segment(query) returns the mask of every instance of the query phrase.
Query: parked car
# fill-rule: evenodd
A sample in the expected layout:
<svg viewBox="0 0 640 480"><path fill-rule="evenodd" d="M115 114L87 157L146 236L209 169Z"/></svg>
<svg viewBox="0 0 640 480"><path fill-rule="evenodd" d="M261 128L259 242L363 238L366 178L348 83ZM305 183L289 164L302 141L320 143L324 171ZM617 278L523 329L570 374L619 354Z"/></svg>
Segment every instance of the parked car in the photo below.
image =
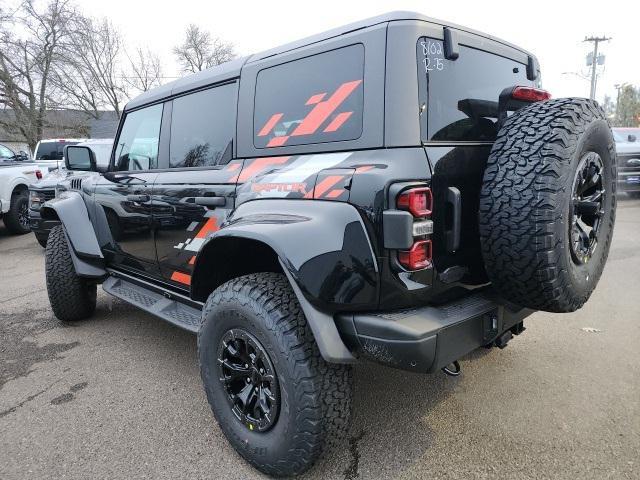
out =
<svg viewBox="0 0 640 480"><path fill-rule="evenodd" d="M4 146L0 146L0 216L9 232L15 234L24 234L29 232L28 203L28 184L43 178L43 169L35 163L16 159L16 155L11 151L12 155L7 154Z"/></svg>
<svg viewBox="0 0 640 480"><path fill-rule="evenodd" d="M29 157L27 153L23 151L15 152L10 148L0 143L0 162L6 162L11 161L13 162L28 161Z"/></svg>
<svg viewBox="0 0 640 480"><path fill-rule="evenodd" d="M60 223L56 220L43 220L40 215L40 208L45 202L54 198L57 193L71 189L79 183L80 179L88 175L92 175L97 173L83 171L69 170L63 167L50 172L39 181L29 186L29 225L38 242L42 247L46 247L49 232L54 226ZM88 146L94 153L96 160L96 170L106 170L109 162L114 139L93 139L73 145Z"/></svg>
<svg viewBox="0 0 640 480"><path fill-rule="evenodd" d="M75 138L69 138L65 139L44 139L37 143L34 153L33 158L39 165L48 167L49 170L53 170L58 168L64 164L64 147L71 145L75 145L82 142L87 141L87 139Z"/></svg>
<svg viewBox="0 0 640 480"><path fill-rule="evenodd" d="M43 205L40 216L62 222L51 230L46 250L46 283L52 311L63 322L87 319L95 312L97 284L108 293L197 335L200 372L211 408L229 442L251 464L268 475L289 476L308 470L330 442L347 434L351 412L352 364L362 358L412 372L460 374L458 359L479 347L503 347L524 329L524 319L534 311L565 312L578 310L590 297L606 264L615 219L615 147L605 114L595 101L581 98L552 99L540 86L540 70L535 55L492 36L408 12L397 12L372 18L245 58L234 60L147 92L126 104L107 173L84 177L78 191L67 190ZM66 156L67 168L96 171L95 155L89 147L70 146ZM115 200L121 207L117 233L107 219Z"/></svg>
<svg viewBox="0 0 640 480"><path fill-rule="evenodd" d="M614 128L613 133L616 143L616 147L618 162L618 189L635 198L640 198L640 128Z"/></svg>

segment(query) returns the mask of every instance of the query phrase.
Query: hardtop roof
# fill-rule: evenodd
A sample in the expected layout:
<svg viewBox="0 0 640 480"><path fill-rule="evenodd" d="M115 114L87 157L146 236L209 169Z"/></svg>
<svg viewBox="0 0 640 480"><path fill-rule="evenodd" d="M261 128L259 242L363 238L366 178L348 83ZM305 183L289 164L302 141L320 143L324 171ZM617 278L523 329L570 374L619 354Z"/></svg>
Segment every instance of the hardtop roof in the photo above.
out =
<svg viewBox="0 0 640 480"><path fill-rule="evenodd" d="M426 16L416 12L406 11L394 11L345 25L248 56L236 59L184 77L143 93L129 102L125 107L125 111L172 96L213 84L232 80L239 77L243 66L248 63L253 63L283 53L301 48L349 33L358 30L393 21L410 20L422 21L449 27L483 37L494 41L529 55L530 53L519 47L505 41L451 22L447 22Z"/></svg>

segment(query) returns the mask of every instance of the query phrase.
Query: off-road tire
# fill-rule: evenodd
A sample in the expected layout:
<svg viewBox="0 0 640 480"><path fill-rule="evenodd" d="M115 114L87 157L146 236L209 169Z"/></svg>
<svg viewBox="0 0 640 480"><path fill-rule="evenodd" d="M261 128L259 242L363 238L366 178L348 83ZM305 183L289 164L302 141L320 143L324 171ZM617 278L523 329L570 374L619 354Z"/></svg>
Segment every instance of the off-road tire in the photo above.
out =
<svg viewBox="0 0 640 480"><path fill-rule="evenodd" d="M62 225L57 225L50 231L45 252L45 266L47 290L50 303L55 316L62 321L76 321L88 318L94 313L96 305L97 286L86 279L76 275L65 233Z"/></svg>
<svg viewBox="0 0 640 480"><path fill-rule="evenodd" d="M482 253L487 273L495 288L508 300L525 307L553 312L567 312L577 310L588 300L602 273L609 251L615 218L616 196L616 161L613 137L604 113L597 103L588 99L568 98L536 103L512 114L500 130L488 160L480 197L479 220ZM569 209L574 208L573 188L580 161L590 152L598 153L602 161L603 198L597 244L588 263L578 263L572 258L569 227L574 218Z"/></svg>
<svg viewBox="0 0 640 480"><path fill-rule="evenodd" d="M28 215L28 196L24 193L16 193L12 195L10 207L9 211L3 216L4 223L8 231L13 234L22 235L30 232L31 231L27 223L25 226L20 220L20 216L25 214L25 210Z"/></svg>
<svg viewBox="0 0 640 480"><path fill-rule="evenodd" d="M236 278L222 285L209 296L203 311L202 324L198 337L198 348L201 374L208 400L218 423L232 445L246 460L260 471L273 476L288 476L300 474L310 468L327 447L347 435L351 411L352 372L350 366L326 363L321 356L311 331L295 295L284 275L275 273L257 273ZM257 338L268 354L274 366L279 385L281 406L277 421L269 430L260 433L249 429L233 413L220 378L217 357L219 343L225 332L233 328L242 328Z"/></svg>
<svg viewBox="0 0 640 480"><path fill-rule="evenodd" d="M46 234L38 233L34 233L36 239L40 246L43 246L41 247L46 248L48 239L48 235Z"/></svg>

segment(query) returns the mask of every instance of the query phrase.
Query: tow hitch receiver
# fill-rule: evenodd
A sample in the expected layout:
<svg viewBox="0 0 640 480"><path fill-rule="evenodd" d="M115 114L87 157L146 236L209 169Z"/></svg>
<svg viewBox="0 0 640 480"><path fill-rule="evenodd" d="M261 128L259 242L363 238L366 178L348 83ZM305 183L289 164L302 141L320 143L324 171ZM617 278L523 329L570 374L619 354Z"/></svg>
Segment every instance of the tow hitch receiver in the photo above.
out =
<svg viewBox="0 0 640 480"><path fill-rule="evenodd" d="M507 345L508 343L513 337L511 330L507 330L502 334L498 337L496 338L495 342L495 346L501 349L504 349Z"/></svg>
<svg viewBox="0 0 640 480"><path fill-rule="evenodd" d="M509 329L504 332L499 336L498 336L494 342L495 346L501 349L505 348L510 340L513 338L513 335L520 335L525 329L523 322L521 322L516 324Z"/></svg>

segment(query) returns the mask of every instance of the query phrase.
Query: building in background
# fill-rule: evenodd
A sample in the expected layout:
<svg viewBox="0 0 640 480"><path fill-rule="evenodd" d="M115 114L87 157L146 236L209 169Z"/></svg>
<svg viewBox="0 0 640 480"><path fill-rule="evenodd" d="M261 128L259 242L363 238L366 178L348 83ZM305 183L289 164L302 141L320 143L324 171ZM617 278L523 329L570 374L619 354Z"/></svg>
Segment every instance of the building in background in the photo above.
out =
<svg viewBox="0 0 640 480"><path fill-rule="evenodd" d="M71 110L52 110L47 113L45 126L42 139L61 138L114 138L118 124L118 118L115 112L107 111L101 112L98 119L89 116L83 112ZM13 129L4 127L11 124L16 120L12 110L0 110L0 144L4 144L13 150L29 152L28 144L23 137Z"/></svg>

